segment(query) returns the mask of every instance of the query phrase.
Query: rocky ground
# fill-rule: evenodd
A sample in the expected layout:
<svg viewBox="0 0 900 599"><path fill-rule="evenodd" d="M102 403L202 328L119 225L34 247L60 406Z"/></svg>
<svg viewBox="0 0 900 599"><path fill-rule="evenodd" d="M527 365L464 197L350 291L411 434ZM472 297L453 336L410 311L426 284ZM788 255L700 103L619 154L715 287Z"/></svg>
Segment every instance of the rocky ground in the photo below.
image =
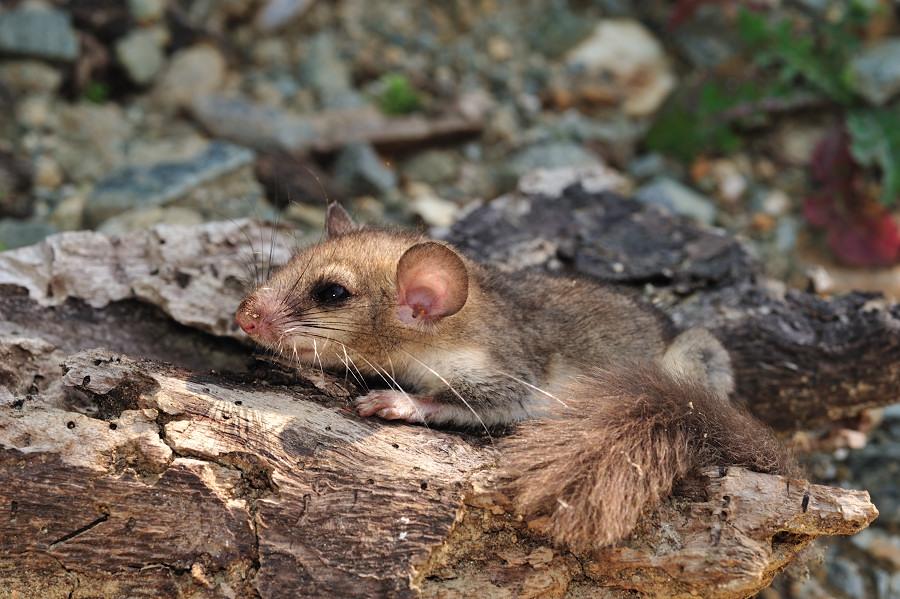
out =
<svg viewBox="0 0 900 599"><path fill-rule="evenodd" d="M31 244L56 231L90 228L122 234L158 223L192 223L249 216L285 221L305 233L320 230L326 198L343 199L361 219L446 228L469 203L511 190L521 176L537 168L606 166L621 192L739 234L764 260L771 276L824 293L859 288L878 290L900 299L900 249L890 231L862 229L849 241L832 231L825 240L809 207L825 174L849 165L863 173L852 185L888 189L886 161L865 168L860 151L841 163L826 151L843 106L890 106L900 87L900 35L889 2L862 2L884 9L859 30L864 43L848 60L854 100L812 94L755 105L749 120L743 104L722 106L720 112L740 120L740 143L684 158L667 149L666 136L685 147L698 131L665 125L672 101L700 78L736 77L751 68L741 54L735 2L675 2L458 0L442 3L377 0L153 0L56 2L28 0L5 2L0 10L0 250ZM900 411L890 409L835 435L833 449L810 457L814 473L822 481L869 489L882 514L875 528L826 550L812 578L782 582L770 597L900 597L900 497L893 482L900 452ZM770 19L790 18L799 29L840 20L840 2L772 0L758 3ZM900 154L899 132L878 156ZM867 220L841 214L830 221L876 223L867 207ZM698 115L715 105L706 94L695 104ZM877 260L871 258L870 238L879 240Z"/></svg>

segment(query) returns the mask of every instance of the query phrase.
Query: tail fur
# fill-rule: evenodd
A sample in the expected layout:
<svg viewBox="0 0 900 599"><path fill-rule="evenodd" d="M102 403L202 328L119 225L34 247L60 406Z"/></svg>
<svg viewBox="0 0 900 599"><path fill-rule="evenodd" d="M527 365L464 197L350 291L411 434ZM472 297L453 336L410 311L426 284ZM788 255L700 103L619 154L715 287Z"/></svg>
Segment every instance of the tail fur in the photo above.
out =
<svg viewBox="0 0 900 599"><path fill-rule="evenodd" d="M669 373L661 367L643 364L627 369L597 372L573 383L565 397L567 408L561 408L558 417L528 422L503 442L504 485L519 511L529 519L548 517L550 534L555 541L579 552L618 542L630 533L646 510L650 510L671 492L674 483L695 469L715 465L736 465L767 473L792 473L795 468L792 458L765 425L715 391L689 377Z"/></svg>

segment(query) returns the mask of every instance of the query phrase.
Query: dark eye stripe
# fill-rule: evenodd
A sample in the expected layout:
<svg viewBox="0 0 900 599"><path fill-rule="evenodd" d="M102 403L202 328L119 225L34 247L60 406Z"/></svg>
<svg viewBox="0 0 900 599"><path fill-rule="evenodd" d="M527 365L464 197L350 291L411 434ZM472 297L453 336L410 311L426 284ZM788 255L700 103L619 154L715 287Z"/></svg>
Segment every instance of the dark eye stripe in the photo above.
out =
<svg viewBox="0 0 900 599"><path fill-rule="evenodd" d="M350 298L352 294L343 286L337 283L329 282L323 282L314 287L311 294L313 299L318 303L327 305L340 303Z"/></svg>

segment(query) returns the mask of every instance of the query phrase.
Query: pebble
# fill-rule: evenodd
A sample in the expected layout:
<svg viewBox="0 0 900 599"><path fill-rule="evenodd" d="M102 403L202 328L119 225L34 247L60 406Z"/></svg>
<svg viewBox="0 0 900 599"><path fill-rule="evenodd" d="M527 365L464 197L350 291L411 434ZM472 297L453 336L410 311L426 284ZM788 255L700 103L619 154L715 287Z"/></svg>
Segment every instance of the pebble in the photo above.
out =
<svg viewBox="0 0 900 599"><path fill-rule="evenodd" d="M55 128L58 122L58 115L51 105L52 101L50 96L41 94L39 95L32 95L23 97L19 102L16 108L16 114L19 124L30 129L36 129Z"/></svg>
<svg viewBox="0 0 900 599"><path fill-rule="evenodd" d="M118 40L115 47L116 57L125 70L132 81L139 85L145 85L151 83L163 66L165 61L163 46L166 36L165 32L159 29L135 29Z"/></svg>
<svg viewBox="0 0 900 599"><path fill-rule="evenodd" d="M841 557L837 557L830 562L828 570L827 579L828 583L832 585L846 595L854 599L867 599L866 584L858 564Z"/></svg>
<svg viewBox="0 0 900 599"><path fill-rule="evenodd" d="M171 109L189 107L195 98L211 93L222 87L225 81L227 65L223 55L214 47L207 44L199 44L178 51L173 56L157 80L154 92L154 96L160 104Z"/></svg>
<svg viewBox="0 0 900 599"><path fill-rule="evenodd" d="M497 175L502 187L513 188L521 177L536 169L553 169L567 167L573 168L584 167L601 167L602 163L599 158L581 146L570 142L555 141L535 144L518 152L500 166Z"/></svg>
<svg viewBox="0 0 900 599"><path fill-rule="evenodd" d="M631 116L646 116L656 111L675 86L676 79L661 45L641 23L628 19L605 19L597 24L591 36L572 50L566 57L566 66L577 78L581 95L613 95L625 113Z"/></svg>
<svg viewBox="0 0 900 599"><path fill-rule="evenodd" d="M0 14L0 53L71 62L77 58L79 51L78 42L68 13L48 7L40 7L22 6L22 7Z"/></svg>
<svg viewBox="0 0 900 599"><path fill-rule="evenodd" d="M197 211L189 208L177 206L156 207L133 209L108 219L99 226L97 230L104 233L114 235L120 235L131 231L148 229L157 224L178 225L195 225L204 222L204 216Z"/></svg>
<svg viewBox="0 0 900 599"><path fill-rule="evenodd" d="M787 121L775 130L772 140L772 146L773 152L779 159L792 165L804 166L808 165L814 149L824 136L826 132L826 124L817 122Z"/></svg>
<svg viewBox="0 0 900 599"><path fill-rule="evenodd" d="M275 30L283 27L300 17L314 4L314 0L268 0L257 14L254 22L257 29L266 32Z"/></svg>
<svg viewBox="0 0 900 599"><path fill-rule="evenodd" d="M716 209L711 200L673 179L666 177L658 177L650 183L638 188L634 195L636 199L645 203L661 206L674 213L687 216L705 224L712 224L716 216Z"/></svg>
<svg viewBox="0 0 900 599"><path fill-rule="evenodd" d="M321 106L325 108L355 108L364 105L362 98L353 88L348 64L339 56L336 39L330 32L323 32L315 35L309 43L306 55L300 68L301 80L316 91Z"/></svg>
<svg viewBox="0 0 900 599"><path fill-rule="evenodd" d="M339 152L335 165L334 172L335 183L349 193L354 195L375 194L385 194L395 189L397 184L397 177L393 170L387 166L375 151L371 144L363 143L355 143L347 146Z"/></svg>
<svg viewBox="0 0 900 599"><path fill-rule="evenodd" d="M850 67L851 82L857 92L863 96L871 103L878 105L883 105L900 92L900 38L890 38L879 42L865 49L858 55L851 60Z"/></svg>
<svg viewBox="0 0 900 599"><path fill-rule="evenodd" d="M0 62L0 83L19 97L29 94L44 94L49 95L57 92L62 82L62 73L56 68L48 64L34 60L12 60Z"/></svg>
<svg viewBox="0 0 900 599"><path fill-rule="evenodd" d="M36 158L33 165L34 181L35 186L47 189L56 189L63 183L64 179L63 173L58 163L50 156L43 155Z"/></svg>
<svg viewBox="0 0 900 599"><path fill-rule="evenodd" d="M459 211L459 207L454 203L439 197L430 186L422 183L411 183L406 186L405 190L412 200L411 205L413 212L429 225L435 227L448 227L453 224Z"/></svg>
<svg viewBox="0 0 900 599"><path fill-rule="evenodd" d="M58 140L55 150L55 156L63 170L75 181L93 180L105 175L125 162L125 148L132 135L133 129L120 106L112 103L101 105L85 102L74 104L63 104L58 111L59 125L57 129Z"/></svg>
<svg viewBox="0 0 900 599"><path fill-rule="evenodd" d="M453 181L458 176L460 168L460 161L458 155L451 151L445 150L426 150L405 161L401 167L401 172L407 180L422 182L431 185Z"/></svg>
<svg viewBox="0 0 900 599"><path fill-rule="evenodd" d="M41 241L46 237L56 232L56 228L45 222L34 220L22 220L5 218L7 219L0 219L0 250L5 250L32 245Z"/></svg>
<svg viewBox="0 0 900 599"><path fill-rule="evenodd" d="M129 12L137 22L142 23L155 22L160 20L165 13L167 6L166 0L127 0Z"/></svg>
<svg viewBox="0 0 900 599"><path fill-rule="evenodd" d="M85 217L89 224L96 224L133 208L144 208L165 204L178 198L201 186L214 182L221 177L253 163L255 153L242 147L220 142L211 142L204 151L192 159L178 162L161 162L151 166L129 166L115 172L97 183L88 201Z"/></svg>

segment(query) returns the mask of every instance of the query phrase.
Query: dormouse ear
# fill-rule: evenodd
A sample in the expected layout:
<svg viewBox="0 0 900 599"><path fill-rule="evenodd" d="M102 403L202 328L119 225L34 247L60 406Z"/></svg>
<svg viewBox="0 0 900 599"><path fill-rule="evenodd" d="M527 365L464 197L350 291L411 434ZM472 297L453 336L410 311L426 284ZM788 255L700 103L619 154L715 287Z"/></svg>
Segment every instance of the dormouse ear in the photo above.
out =
<svg viewBox="0 0 900 599"><path fill-rule="evenodd" d="M396 277L398 297L397 315L401 321L410 324L423 321L431 322L456 313L464 306L468 295L468 271L461 257L451 249L437 242L424 242L413 246L406 251L398 262Z"/></svg>
<svg viewBox="0 0 900 599"><path fill-rule="evenodd" d="M339 202L329 202L326 213L326 233L329 238L341 235L352 231L358 228L358 227L349 214Z"/></svg>

